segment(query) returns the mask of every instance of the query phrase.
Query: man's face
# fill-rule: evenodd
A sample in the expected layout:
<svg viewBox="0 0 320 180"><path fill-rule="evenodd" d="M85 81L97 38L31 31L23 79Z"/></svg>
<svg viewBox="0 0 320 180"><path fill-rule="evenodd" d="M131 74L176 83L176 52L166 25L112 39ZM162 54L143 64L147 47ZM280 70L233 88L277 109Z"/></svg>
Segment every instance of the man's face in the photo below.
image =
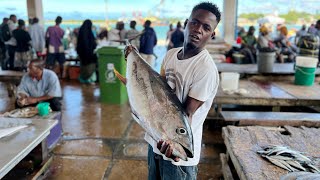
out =
<svg viewBox="0 0 320 180"><path fill-rule="evenodd" d="M39 68L38 68L31 63L28 65L28 70L29 76L33 79L37 78L39 73Z"/></svg>
<svg viewBox="0 0 320 180"><path fill-rule="evenodd" d="M185 39L185 43L187 43L187 47L188 46L194 49L198 48L201 49L205 46L208 40L213 38L215 34L214 31L217 26L218 23L214 14L209 11L201 9L198 9L192 13L189 19L188 18L186 29L184 35Z"/></svg>
<svg viewBox="0 0 320 180"><path fill-rule="evenodd" d="M12 16L12 20L15 24L17 20L17 18L15 16L13 18Z"/></svg>

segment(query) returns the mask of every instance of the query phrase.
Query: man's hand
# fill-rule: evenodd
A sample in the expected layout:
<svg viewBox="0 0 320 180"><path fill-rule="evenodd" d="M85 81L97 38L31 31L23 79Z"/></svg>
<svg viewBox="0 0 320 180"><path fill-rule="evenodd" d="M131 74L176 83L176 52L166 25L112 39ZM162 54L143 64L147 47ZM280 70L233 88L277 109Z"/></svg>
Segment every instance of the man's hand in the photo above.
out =
<svg viewBox="0 0 320 180"><path fill-rule="evenodd" d="M24 105L28 105L35 104L38 102L37 98L29 97L27 97L26 100L26 104Z"/></svg>
<svg viewBox="0 0 320 180"><path fill-rule="evenodd" d="M17 103L19 107L22 107L26 105L26 98L19 98L18 100L17 98Z"/></svg>
<svg viewBox="0 0 320 180"><path fill-rule="evenodd" d="M159 149L161 153L165 155L167 158L171 158L172 159L176 162L177 162L181 159L180 158L175 156L172 154L173 150L172 142L168 140L166 141L160 140L157 144L157 148Z"/></svg>
<svg viewBox="0 0 320 180"><path fill-rule="evenodd" d="M28 96L27 95L22 93L18 93L17 98L18 96L17 102L18 106L22 107L26 105L26 101L28 100L26 100Z"/></svg>
<svg viewBox="0 0 320 180"><path fill-rule="evenodd" d="M128 45L128 47L127 45L124 51L125 55L125 59L127 59L127 57L130 53L131 52L135 49L137 51L138 51L136 47L132 45Z"/></svg>

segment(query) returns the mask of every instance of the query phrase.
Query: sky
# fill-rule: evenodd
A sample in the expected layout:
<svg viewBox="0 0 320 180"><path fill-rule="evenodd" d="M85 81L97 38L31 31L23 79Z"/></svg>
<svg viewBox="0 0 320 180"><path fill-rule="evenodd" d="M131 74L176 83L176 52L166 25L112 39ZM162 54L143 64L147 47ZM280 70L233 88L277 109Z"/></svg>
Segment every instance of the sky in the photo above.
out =
<svg viewBox="0 0 320 180"><path fill-rule="evenodd" d="M179 17L184 18L188 16L193 6L201 1L193 0L43 0L44 15L45 19L54 19L57 15L61 15L65 19L84 19L88 18L95 19L118 19L126 16L131 17L135 14L140 14L144 16L154 15L160 17ZM290 9L294 9L298 11L307 11L311 13L320 13L320 0L238 0L238 13L250 13L252 12L268 14L272 13L279 14L288 12ZM26 0L0 0L0 18L12 14L17 14L17 16L26 19L27 15L26 4ZM221 10L223 9L223 0L213 0L212 2L216 3Z"/></svg>

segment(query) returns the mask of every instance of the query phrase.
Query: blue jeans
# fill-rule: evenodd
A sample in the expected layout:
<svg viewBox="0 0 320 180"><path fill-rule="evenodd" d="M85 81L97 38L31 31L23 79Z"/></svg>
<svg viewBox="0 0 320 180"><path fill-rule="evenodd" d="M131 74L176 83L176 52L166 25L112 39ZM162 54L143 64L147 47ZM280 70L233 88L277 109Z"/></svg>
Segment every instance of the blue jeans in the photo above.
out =
<svg viewBox="0 0 320 180"><path fill-rule="evenodd" d="M174 165L169 161L163 159L162 156L158 155L159 154L154 153L152 148L149 144L148 153L148 180L196 180L197 178L197 173L198 171L197 166L178 166Z"/></svg>

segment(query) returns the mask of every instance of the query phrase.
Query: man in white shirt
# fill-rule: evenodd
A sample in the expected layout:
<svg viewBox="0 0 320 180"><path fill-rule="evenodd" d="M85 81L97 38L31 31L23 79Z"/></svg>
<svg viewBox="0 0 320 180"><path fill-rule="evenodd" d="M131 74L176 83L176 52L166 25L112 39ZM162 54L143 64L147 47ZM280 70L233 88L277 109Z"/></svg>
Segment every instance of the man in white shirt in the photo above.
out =
<svg viewBox="0 0 320 180"><path fill-rule="evenodd" d="M217 91L219 83L219 77L217 69L208 51L204 48L207 42L215 36L215 29L220 21L221 15L216 5L208 2L203 2L194 7L189 18L185 23L184 40L183 47L175 48L168 51L164 59L161 70L161 74L166 80L184 106L188 115L191 128L193 133L194 147L194 158L188 158L186 162L172 155L173 148L170 141L165 141L155 142L151 137L146 134L145 138L149 144L148 160L149 180L158 179L197 179L197 165L200 159L201 147L203 124L210 108Z"/></svg>
<svg viewBox="0 0 320 180"><path fill-rule="evenodd" d="M43 52L43 51L45 47L45 35L44 28L39 24L39 20L36 16L34 19L33 17L33 23L29 28L29 33L31 37L32 41L32 46L37 54L37 55Z"/></svg>

